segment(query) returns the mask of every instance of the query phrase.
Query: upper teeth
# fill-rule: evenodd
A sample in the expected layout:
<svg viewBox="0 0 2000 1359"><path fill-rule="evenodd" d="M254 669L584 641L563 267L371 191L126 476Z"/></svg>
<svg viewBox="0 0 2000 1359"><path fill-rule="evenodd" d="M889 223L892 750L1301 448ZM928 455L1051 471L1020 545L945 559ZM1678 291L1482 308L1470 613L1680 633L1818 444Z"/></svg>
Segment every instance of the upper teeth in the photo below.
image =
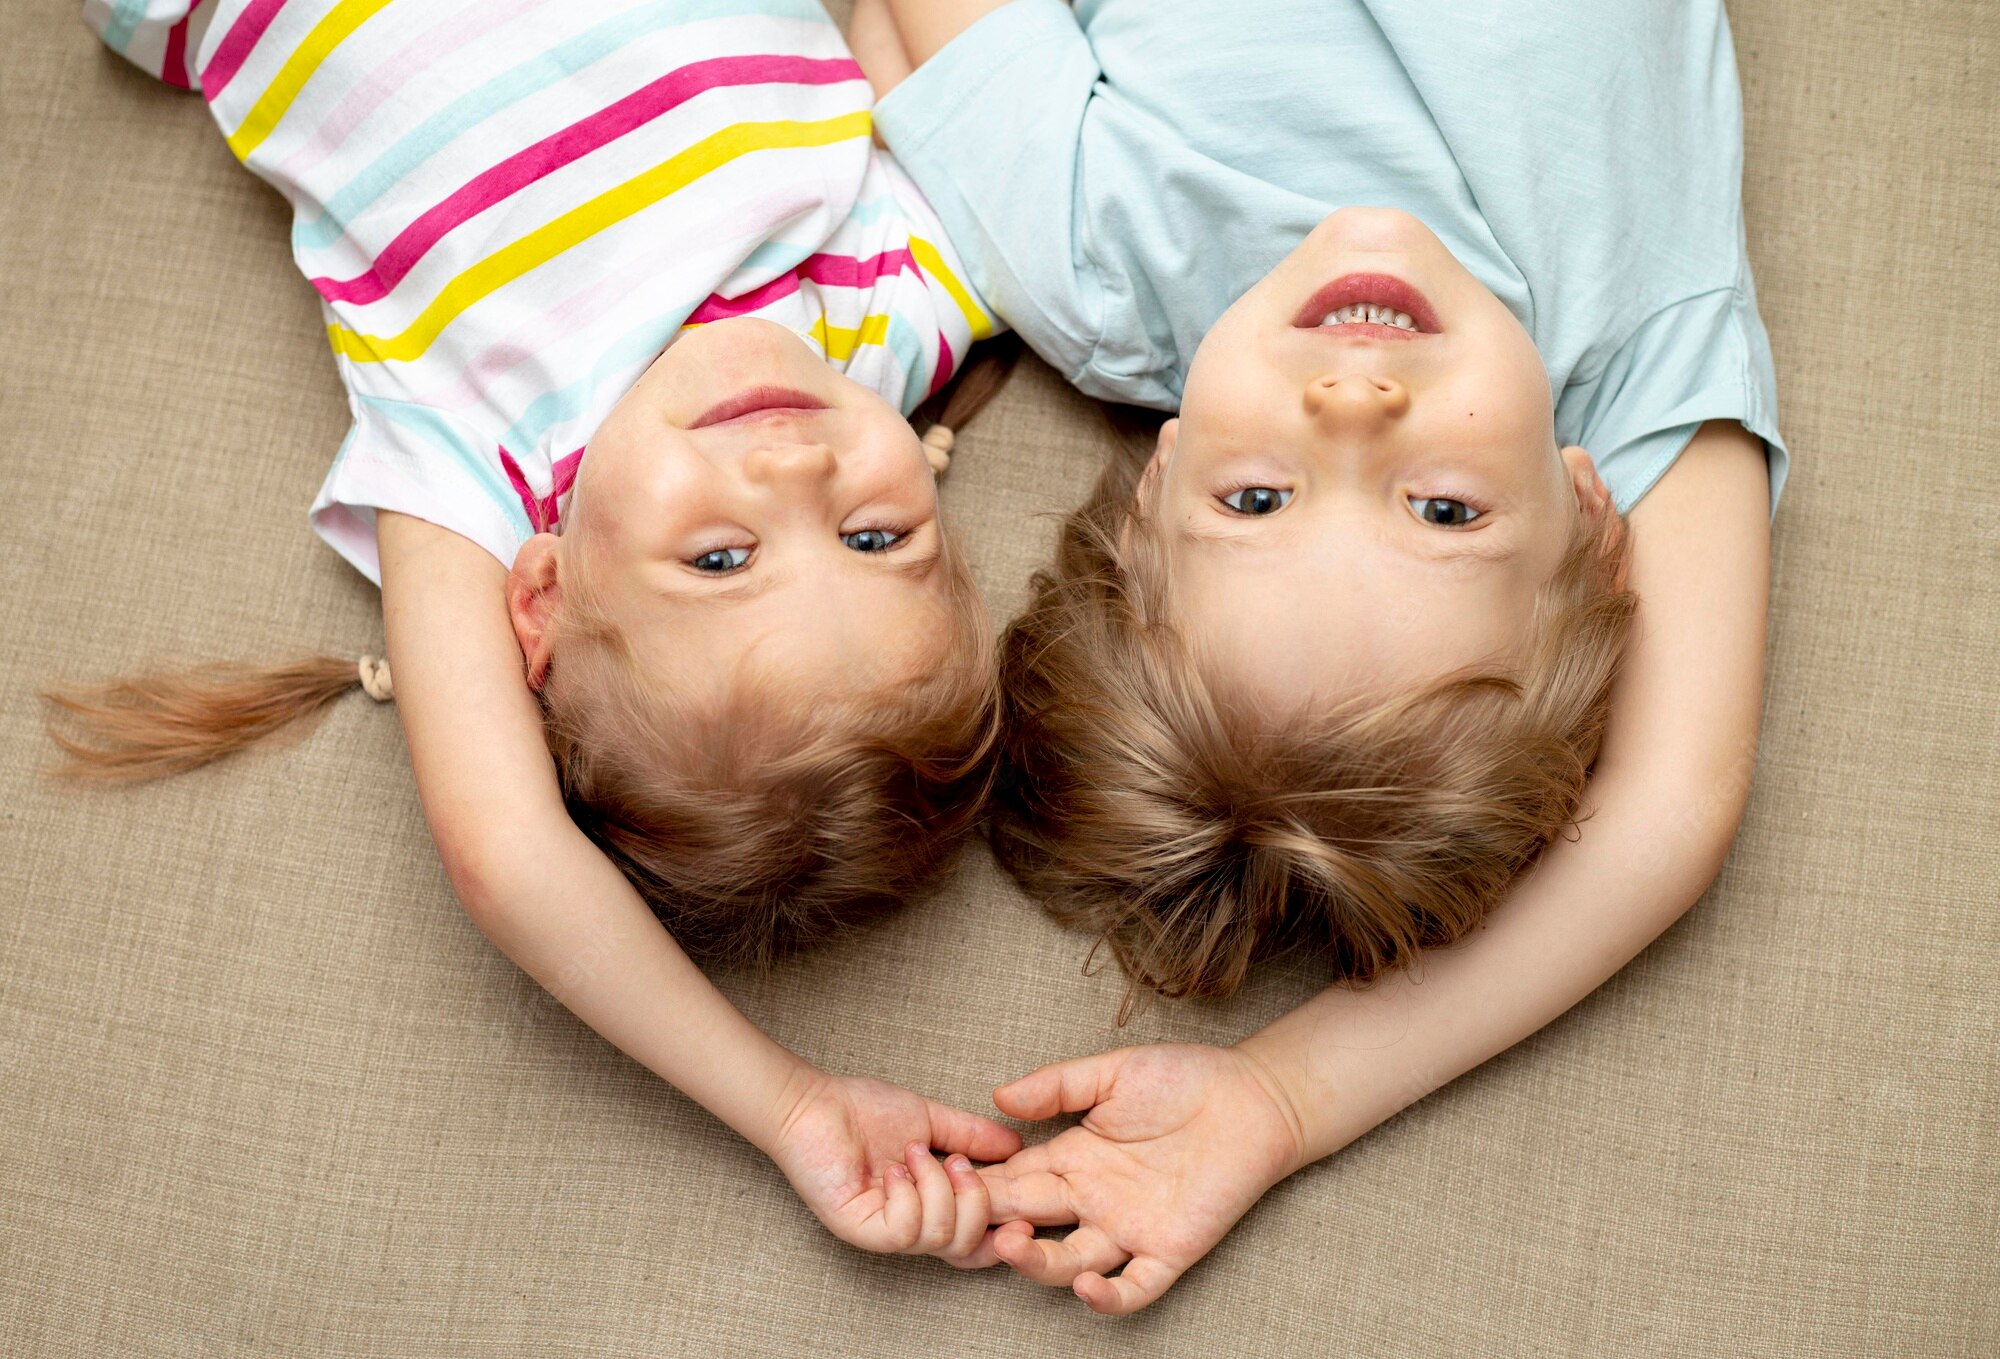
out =
<svg viewBox="0 0 2000 1359"><path fill-rule="evenodd" d="M1345 306L1327 314L1320 324L1326 326L1353 323L1382 324L1413 331L1418 329L1409 315L1381 305L1362 303Z"/></svg>

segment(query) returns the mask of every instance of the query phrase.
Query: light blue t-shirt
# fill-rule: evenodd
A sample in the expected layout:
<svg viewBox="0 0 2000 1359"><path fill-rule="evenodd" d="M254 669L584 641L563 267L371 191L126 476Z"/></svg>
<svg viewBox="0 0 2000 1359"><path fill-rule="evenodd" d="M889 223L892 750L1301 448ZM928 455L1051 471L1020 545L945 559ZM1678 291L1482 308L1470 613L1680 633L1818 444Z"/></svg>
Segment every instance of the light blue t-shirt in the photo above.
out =
<svg viewBox="0 0 2000 1359"><path fill-rule="evenodd" d="M1066 378L1091 396L1174 410L1199 340L1223 312L1333 211L1347 205L1397 206L1417 216L1528 328L1549 372L1559 439L1588 448L1622 509L1630 509L1663 474L1704 419L1735 419L1767 442L1774 507L1788 463L1776 426L1775 378L1742 240L1740 99L1728 26L1719 0L1083 0L1012 0L962 33L877 106L877 126L934 205L984 297Z"/></svg>

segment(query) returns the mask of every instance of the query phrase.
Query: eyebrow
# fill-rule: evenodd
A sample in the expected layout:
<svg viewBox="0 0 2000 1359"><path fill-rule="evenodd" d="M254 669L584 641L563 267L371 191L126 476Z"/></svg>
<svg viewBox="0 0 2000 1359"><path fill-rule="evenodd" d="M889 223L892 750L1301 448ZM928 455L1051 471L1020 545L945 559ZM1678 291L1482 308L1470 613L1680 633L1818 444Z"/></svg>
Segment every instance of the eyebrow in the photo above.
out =
<svg viewBox="0 0 2000 1359"><path fill-rule="evenodd" d="M1467 561L1499 563L1518 555L1520 545L1501 536L1483 533L1440 533L1425 534L1425 539L1441 539L1419 550L1399 541L1398 548L1404 555L1444 564L1463 563ZM1179 524L1175 534L1183 541L1220 547L1241 552L1270 548L1274 544L1268 537L1236 528L1210 527L1199 522Z"/></svg>
<svg viewBox="0 0 2000 1359"><path fill-rule="evenodd" d="M1507 561L1519 554L1520 546L1517 538L1480 532L1437 532L1426 534L1424 538L1440 540L1431 546L1413 553L1434 561L1449 562L1478 561L1496 563Z"/></svg>
<svg viewBox="0 0 2000 1359"><path fill-rule="evenodd" d="M925 551L911 555L887 554L892 558L880 568L913 581L927 580L935 571L944 556L944 545L941 538L934 545Z"/></svg>
<svg viewBox="0 0 2000 1359"><path fill-rule="evenodd" d="M1175 536L1184 541L1239 550L1268 548L1273 544L1267 534L1262 536L1236 528L1210 527L1203 523L1183 522L1176 527Z"/></svg>
<svg viewBox="0 0 2000 1359"><path fill-rule="evenodd" d="M760 596L773 588L783 578L773 573L762 571L730 585L704 589L698 587L691 590L668 590L661 593L678 602L705 604L725 602L738 602Z"/></svg>

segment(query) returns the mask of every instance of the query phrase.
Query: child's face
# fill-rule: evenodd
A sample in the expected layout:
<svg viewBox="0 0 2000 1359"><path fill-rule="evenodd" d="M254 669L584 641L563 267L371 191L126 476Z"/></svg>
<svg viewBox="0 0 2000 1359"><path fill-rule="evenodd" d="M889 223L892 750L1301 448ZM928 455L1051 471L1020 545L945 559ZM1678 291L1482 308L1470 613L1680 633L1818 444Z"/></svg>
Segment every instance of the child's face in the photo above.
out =
<svg viewBox="0 0 2000 1359"><path fill-rule="evenodd" d="M689 683L728 686L747 660L763 675L804 683L817 697L852 695L904 680L933 655L947 623L943 543L933 474L910 424L881 397L840 375L791 331L775 324L743 317L692 330L664 352L598 428L583 459L569 532L559 550L588 553L591 580L633 642Z"/></svg>
<svg viewBox="0 0 2000 1359"><path fill-rule="evenodd" d="M1329 218L1223 316L1205 337L1189 372L1179 419L1167 424L1141 496L1151 496L1173 585L1176 615L1209 666L1274 714L1357 692L1384 693L1473 664L1512 660L1528 636L1536 594L1565 554L1582 503L1601 504L1601 488L1582 449L1556 449L1548 378L1532 341L1512 315L1416 218L1386 209L1348 209ZM1322 324L1345 306L1372 303L1388 307L1390 323Z"/></svg>

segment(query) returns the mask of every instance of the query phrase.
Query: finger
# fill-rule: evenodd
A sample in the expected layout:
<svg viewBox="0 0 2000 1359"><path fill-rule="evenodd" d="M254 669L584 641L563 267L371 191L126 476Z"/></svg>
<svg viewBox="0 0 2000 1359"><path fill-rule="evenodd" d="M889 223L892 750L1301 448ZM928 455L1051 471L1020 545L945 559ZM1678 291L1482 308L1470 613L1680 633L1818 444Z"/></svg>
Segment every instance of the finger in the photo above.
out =
<svg viewBox="0 0 2000 1359"><path fill-rule="evenodd" d="M1015 1232L995 1242L995 1253L1017 1272L1038 1283L1051 1286L1069 1286L1083 1274L1101 1275L1126 1263L1130 1256L1098 1228L1082 1226L1062 1240L1040 1239Z"/></svg>
<svg viewBox="0 0 2000 1359"><path fill-rule="evenodd" d="M1052 1141L1026 1147L1005 1160L1004 1169L1006 1173L1017 1175L1040 1171L1053 1171L1057 1169L1056 1143ZM1002 1165L996 1164L986 1169L995 1172L1002 1171Z"/></svg>
<svg viewBox="0 0 2000 1359"><path fill-rule="evenodd" d="M926 1101L930 1125L930 1147L942 1153L961 1153L974 1160L989 1162L1004 1160L1021 1150L1022 1143L1019 1134L993 1120L930 1101Z"/></svg>
<svg viewBox="0 0 2000 1359"><path fill-rule="evenodd" d="M1156 1301L1178 1278L1182 1271L1154 1257L1139 1257L1132 1260L1118 1276L1107 1279L1101 1272L1079 1274L1072 1285L1074 1293L1095 1311L1105 1315L1129 1315Z"/></svg>
<svg viewBox="0 0 2000 1359"><path fill-rule="evenodd" d="M944 1169L955 1197L955 1218L951 1238L942 1253L955 1264L973 1268L972 1258L986 1241L989 1218L989 1197L983 1180L963 1154L954 1154L945 1161ZM997 1254L990 1259L997 1262Z"/></svg>
<svg viewBox="0 0 2000 1359"><path fill-rule="evenodd" d="M939 1257L955 1268L965 1270L973 1270L993 1267L1002 1262L993 1245L993 1239L999 1229L985 1233L979 1244L968 1254L962 1257L947 1255Z"/></svg>
<svg viewBox="0 0 2000 1359"><path fill-rule="evenodd" d="M1077 1217L1069 1197L1067 1183L1059 1176L1043 1171L1015 1174L1010 1171L1011 1163L979 1170L989 1196L989 1220L998 1223L1020 1220L1039 1225L1060 1225L1075 1222Z"/></svg>
<svg viewBox="0 0 2000 1359"><path fill-rule="evenodd" d="M945 1170L922 1143L913 1142L905 1149L906 1166L911 1175L919 1197L920 1211L920 1227L911 1251L925 1254L939 1252L952 1240L956 1219L955 1190Z"/></svg>
<svg viewBox="0 0 2000 1359"><path fill-rule="evenodd" d="M922 1227L922 1207L920 1197L907 1167L899 1162L889 1166L884 1173L884 1251L907 1252L916 1240Z"/></svg>
<svg viewBox="0 0 2000 1359"><path fill-rule="evenodd" d="M1031 1120L1050 1118L1061 1112L1081 1112L1091 1109L1108 1096L1128 1049L1046 1065L1015 1081L996 1088L993 1097L997 1108L1013 1117Z"/></svg>
<svg viewBox="0 0 2000 1359"><path fill-rule="evenodd" d="M1018 1220L994 1228L988 1243L1004 1250L1006 1244L1000 1238L1017 1235L1029 1238L1034 1237L1035 1229L1033 1224Z"/></svg>

